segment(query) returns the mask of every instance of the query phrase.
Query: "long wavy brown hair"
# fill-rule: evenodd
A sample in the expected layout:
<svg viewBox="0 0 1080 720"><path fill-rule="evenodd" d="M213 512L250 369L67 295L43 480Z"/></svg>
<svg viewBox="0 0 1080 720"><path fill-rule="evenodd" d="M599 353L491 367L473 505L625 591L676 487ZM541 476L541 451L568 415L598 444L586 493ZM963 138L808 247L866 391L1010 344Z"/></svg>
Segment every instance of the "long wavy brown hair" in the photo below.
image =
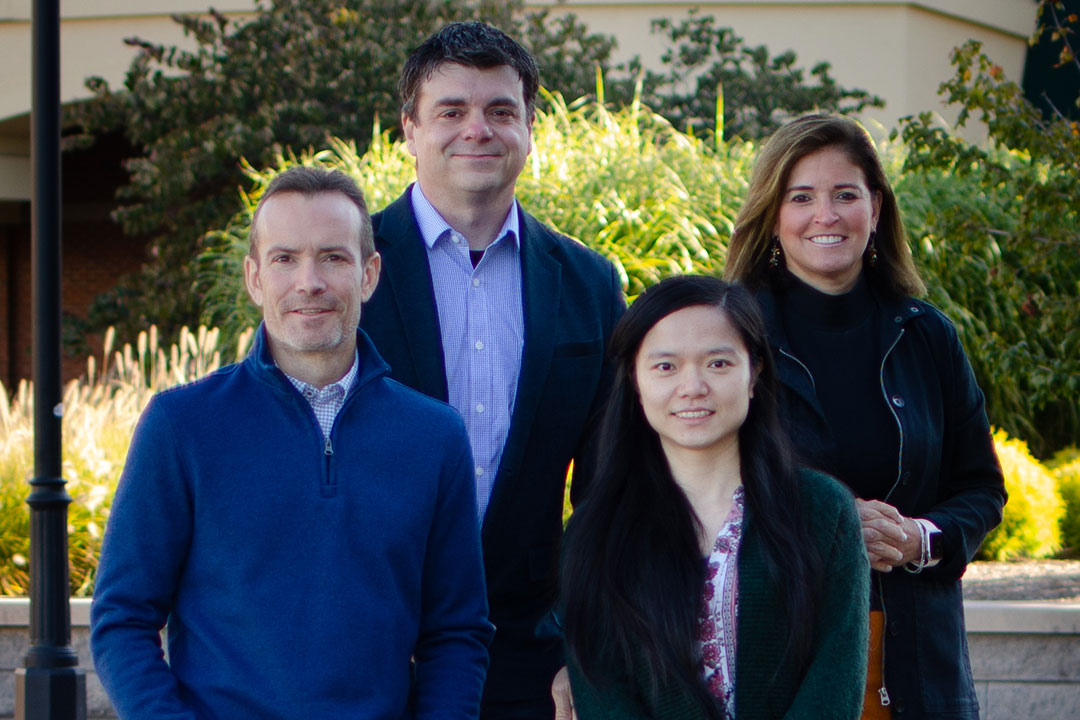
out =
<svg viewBox="0 0 1080 720"><path fill-rule="evenodd" d="M869 189L880 193L882 201L875 239L878 259L872 266L864 254L864 272L870 284L890 297L923 296L926 288L914 264L895 197L881 164L872 140L863 128L850 118L815 114L801 117L782 127L768 139L757 159L745 202L736 219L725 266L725 277L756 289L768 283L773 274L768 265L771 244L789 178L795 164L804 157L827 148L839 148L863 172Z"/></svg>

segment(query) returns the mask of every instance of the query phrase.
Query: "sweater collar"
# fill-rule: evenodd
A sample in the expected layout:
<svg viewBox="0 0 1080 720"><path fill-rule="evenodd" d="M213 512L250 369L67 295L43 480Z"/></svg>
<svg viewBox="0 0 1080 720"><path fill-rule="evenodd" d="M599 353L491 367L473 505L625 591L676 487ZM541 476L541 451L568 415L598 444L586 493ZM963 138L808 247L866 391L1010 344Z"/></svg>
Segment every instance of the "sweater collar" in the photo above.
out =
<svg viewBox="0 0 1080 720"><path fill-rule="evenodd" d="M295 392L294 388L285 375L275 364L266 337L265 323L260 323L255 335L252 347L244 362L254 374L282 389ZM379 378L389 374L390 368L378 353L370 339L363 330L357 329L357 344L358 366L355 378L347 395L354 394L365 385Z"/></svg>
<svg viewBox="0 0 1080 720"><path fill-rule="evenodd" d="M797 299L790 294L792 282L785 278L777 278L759 287L754 293L769 331L769 341L774 350L787 348L790 342L784 330L784 323L780 320L784 312L791 312L782 308L782 304ZM867 294L866 307L871 308L876 305L880 310L883 320L883 328L887 333L890 326L900 330L910 319L926 314L926 306L921 301L908 297L891 300L875 290L874 285L863 278L860 283ZM805 286L809 290L815 292L812 288ZM792 275L792 281L797 282Z"/></svg>

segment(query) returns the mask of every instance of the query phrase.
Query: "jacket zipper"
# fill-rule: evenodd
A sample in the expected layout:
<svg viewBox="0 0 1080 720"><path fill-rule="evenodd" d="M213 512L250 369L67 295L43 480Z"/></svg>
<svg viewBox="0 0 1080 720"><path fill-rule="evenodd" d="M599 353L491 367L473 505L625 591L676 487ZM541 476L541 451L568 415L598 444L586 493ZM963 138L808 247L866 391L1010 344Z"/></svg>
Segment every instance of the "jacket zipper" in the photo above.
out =
<svg viewBox="0 0 1080 720"><path fill-rule="evenodd" d="M884 372L886 361L906 331L902 328L883 356L879 370L879 382L884 400L897 425L899 433L898 469L896 479L883 500L888 501L900 483L903 473L903 461L904 431L903 426L888 395L885 385ZM889 706L891 702L886 685L885 667L886 661L888 622L888 615L880 575L877 579L877 589L882 607L882 652L881 656L882 664L882 684L878 691L880 702L883 707Z"/></svg>
<svg viewBox="0 0 1080 720"><path fill-rule="evenodd" d="M798 365L805 373L810 380L816 395L816 382L810 370L796 357L787 351L782 347L778 347L779 350L782 355L790 359Z"/></svg>

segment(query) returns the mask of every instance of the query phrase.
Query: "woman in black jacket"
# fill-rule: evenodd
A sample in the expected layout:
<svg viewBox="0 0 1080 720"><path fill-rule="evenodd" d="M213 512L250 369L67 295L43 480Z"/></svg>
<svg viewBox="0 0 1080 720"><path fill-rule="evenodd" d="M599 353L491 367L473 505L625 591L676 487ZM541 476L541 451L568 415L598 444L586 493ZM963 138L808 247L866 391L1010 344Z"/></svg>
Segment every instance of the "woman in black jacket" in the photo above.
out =
<svg viewBox="0 0 1080 720"><path fill-rule="evenodd" d="M864 539L874 573L871 588L871 651L863 718L978 718L978 705L968 663L960 578L987 533L999 523L1006 496L980 391L952 324L935 308L915 298L926 291L912 261L896 202L869 135L851 119L813 115L794 120L771 137L760 153L728 251L726 275L753 288L763 311L778 369L782 420L802 460L843 480L857 496Z"/></svg>

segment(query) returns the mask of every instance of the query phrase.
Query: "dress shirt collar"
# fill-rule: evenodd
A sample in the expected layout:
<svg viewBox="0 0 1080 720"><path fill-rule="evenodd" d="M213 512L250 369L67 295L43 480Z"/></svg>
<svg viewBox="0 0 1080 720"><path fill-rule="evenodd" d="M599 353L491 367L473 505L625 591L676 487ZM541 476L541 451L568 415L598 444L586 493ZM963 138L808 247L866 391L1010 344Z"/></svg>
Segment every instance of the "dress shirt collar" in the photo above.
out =
<svg viewBox="0 0 1080 720"><path fill-rule="evenodd" d="M423 239L428 249L432 249L438 239L444 235L447 231L456 232L446 221L426 197L421 190L419 183L414 183L411 190L411 204ZM496 235L496 241L500 240L509 234L515 245L515 249L520 250L520 235L518 206L515 198L502 227Z"/></svg>
<svg viewBox="0 0 1080 720"><path fill-rule="evenodd" d="M339 380L320 389L311 384L283 372L286 377L300 393L310 400L319 397L328 398L338 394L342 399L347 395L358 373L359 367L359 353L357 349L354 353L353 363L345 375Z"/></svg>

